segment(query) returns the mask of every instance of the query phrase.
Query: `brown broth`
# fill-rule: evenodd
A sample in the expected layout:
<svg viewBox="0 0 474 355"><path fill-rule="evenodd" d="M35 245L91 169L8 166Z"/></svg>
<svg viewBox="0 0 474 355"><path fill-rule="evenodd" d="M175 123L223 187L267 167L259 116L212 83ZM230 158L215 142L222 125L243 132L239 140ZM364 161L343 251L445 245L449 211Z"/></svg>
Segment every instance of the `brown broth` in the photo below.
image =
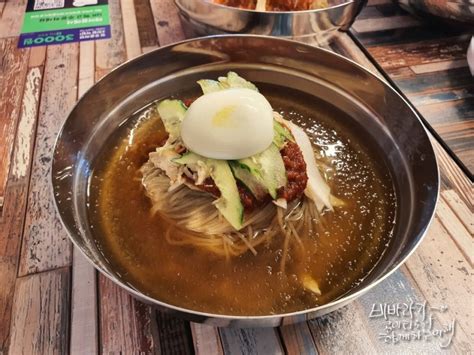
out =
<svg viewBox="0 0 474 355"><path fill-rule="evenodd" d="M283 236L274 237L270 245L258 246L256 256L249 252L228 261L198 248L169 245L163 235L167 223L158 215L152 216L150 212L151 203L145 195L138 169L147 159L147 153L153 150L166 136L159 117L140 118L139 114L131 117L104 149L94 169L91 181L90 218L99 248L124 281L145 294L170 304L204 312L233 315L263 315L284 313L306 309L327 303L345 294L358 284L378 262L389 244L395 219L396 199L388 169L359 128L349 125L350 119L336 108L300 93L284 91L264 86L262 90L276 110L306 129L315 144L315 151L332 169L327 175L333 194L345 201L346 205L324 215L322 219L324 230L301 238L305 247L304 254L290 246L286 272L279 272L279 261L282 254ZM303 288L297 276L308 272L319 284L322 293L319 297Z"/></svg>

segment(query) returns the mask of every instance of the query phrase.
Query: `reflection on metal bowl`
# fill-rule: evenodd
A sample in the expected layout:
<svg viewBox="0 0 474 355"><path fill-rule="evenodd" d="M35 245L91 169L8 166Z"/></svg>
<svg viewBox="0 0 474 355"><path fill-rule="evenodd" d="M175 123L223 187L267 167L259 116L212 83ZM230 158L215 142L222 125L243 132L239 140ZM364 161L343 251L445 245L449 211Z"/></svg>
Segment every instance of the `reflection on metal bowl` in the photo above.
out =
<svg viewBox="0 0 474 355"><path fill-rule="evenodd" d="M433 216L439 188L439 178L435 156L425 129L416 114L398 93L370 72L353 62L329 51L287 40L258 36L217 36L187 41L171 45L140 56L118 67L94 85L80 100L70 114L61 130L55 146L52 167L52 182L57 210L73 242L96 268L116 283L139 298L190 320L220 326L274 326L306 320L325 314L343 306L378 284L396 270L420 243ZM198 79L215 77L232 69L256 83L277 85L282 90L293 89L337 106L373 141L390 170L394 182L398 203L396 223L392 239L380 261L360 283L343 296L322 306L291 313L260 316L235 316L205 313L172 305L150 297L127 284L97 247L89 222L87 200L89 181L95 161L106 141L131 114L157 99L168 97L180 91L190 89Z"/></svg>
<svg viewBox="0 0 474 355"><path fill-rule="evenodd" d="M300 11L272 11L262 12L237 8L216 4L210 1L202 0L175 0L181 16L182 21L190 36L197 35L210 35L230 33L235 34L253 34L284 37L295 37L316 36L323 40L330 39L335 32L340 29L348 29L366 2L366 0L329 0L328 8Z"/></svg>

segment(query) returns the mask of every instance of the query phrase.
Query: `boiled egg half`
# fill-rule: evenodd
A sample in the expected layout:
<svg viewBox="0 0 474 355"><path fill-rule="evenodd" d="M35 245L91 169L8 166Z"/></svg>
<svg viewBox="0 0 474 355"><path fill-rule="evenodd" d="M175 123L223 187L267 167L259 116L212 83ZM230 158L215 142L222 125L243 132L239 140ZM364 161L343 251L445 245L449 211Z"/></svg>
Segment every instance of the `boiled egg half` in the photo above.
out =
<svg viewBox="0 0 474 355"><path fill-rule="evenodd" d="M232 160L244 158L260 153L269 147L273 139L273 111L271 105L263 95L254 90L242 88L234 88L205 94L192 103L186 113L181 126L181 135L184 145L190 150L200 155L210 158L217 159Z"/></svg>

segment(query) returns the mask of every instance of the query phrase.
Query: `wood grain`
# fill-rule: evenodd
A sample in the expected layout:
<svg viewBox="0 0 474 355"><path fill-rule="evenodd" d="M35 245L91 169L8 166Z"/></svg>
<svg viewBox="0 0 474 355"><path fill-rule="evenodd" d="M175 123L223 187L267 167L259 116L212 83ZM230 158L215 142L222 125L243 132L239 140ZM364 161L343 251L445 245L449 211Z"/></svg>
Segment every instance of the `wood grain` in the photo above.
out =
<svg viewBox="0 0 474 355"><path fill-rule="evenodd" d="M206 325L191 322L190 324L194 346L195 353L198 355L214 354L223 355L223 350L218 330L214 327Z"/></svg>
<svg viewBox="0 0 474 355"><path fill-rule="evenodd" d="M452 190L444 190L441 194L452 210L463 224L471 235L474 235L474 217L472 207L472 205L468 207L460 198L456 192ZM472 188L471 191L472 194Z"/></svg>
<svg viewBox="0 0 474 355"><path fill-rule="evenodd" d="M368 5L350 30L366 48L376 62L380 65L423 116L442 138L471 174L471 178L474 171L474 129L470 128L474 119L474 82L467 66L466 53L472 34L468 29L445 26L433 26L427 21L418 20L402 10L393 3L374 5ZM413 28L414 23L417 27Z"/></svg>
<svg viewBox="0 0 474 355"><path fill-rule="evenodd" d="M440 61L424 64L419 64L410 66L410 69L416 74L420 74L436 72L444 70L448 70L456 68L464 67L468 66L466 58L456 59L452 60Z"/></svg>
<svg viewBox="0 0 474 355"><path fill-rule="evenodd" d="M156 29L160 46L164 46L174 42L182 41L185 38L183 30L182 30L177 8L174 5L173 0L150 0L152 10Z"/></svg>
<svg viewBox="0 0 474 355"><path fill-rule="evenodd" d="M408 95L412 104L419 106L434 104L439 104L441 100L447 99L455 101L474 98L474 91L469 88L453 88L447 92L442 90L438 90L433 87L431 89L427 90L423 93L413 93ZM444 124L432 120L431 124L436 127L437 132L445 137L450 131L455 130L455 127L460 123L472 125L472 121L466 120L458 120L456 116L456 120L450 120ZM441 122L446 121L441 115ZM403 78L400 75L400 80ZM454 122L459 121L461 122Z"/></svg>
<svg viewBox="0 0 474 355"><path fill-rule="evenodd" d="M125 354L131 351L138 353L155 353L155 347L160 345L153 336L153 329L149 320L153 311L150 307L136 300L127 292L102 275L99 275L99 295L100 341L101 353L109 354L112 353L121 353Z"/></svg>
<svg viewBox="0 0 474 355"><path fill-rule="evenodd" d="M193 354L193 348L192 335L189 322L173 316L165 312L157 311L156 314L157 323L156 321L160 346L161 354L177 355L180 354Z"/></svg>
<svg viewBox="0 0 474 355"><path fill-rule="evenodd" d="M315 355L319 353L312 337L311 332L307 323L303 322L298 324L284 326L279 329L280 335L285 348L285 352L290 355L293 354L306 354Z"/></svg>
<svg viewBox="0 0 474 355"><path fill-rule="evenodd" d="M126 51L127 55L127 59L131 59L141 54L141 49L138 29L136 16L135 11L134 2L129 0L121 0L121 6L124 32Z"/></svg>
<svg viewBox="0 0 474 355"><path fill-rule="evenodd" d="M99 347L98 340L99 336L98 331L97 278L96 271L92 265L88 262L78 249L74 246L73 253L72 276L71 315L70 349L72 354L94 354L98 353ZM80 42L78 93L79 97L94 84L94 67L95 47L94 42L90 41Z"/></svg>
<svg viewBox="0 0 474 355"><path fill-rule="evenodd" d="M244 328L240 329L234 328L220 328L219 330L224 351L225 354L241 354L245 355L254 354L284 354L284 348L283 348L277 331L273 328Z"/></svg>
<svg viewBox="0 0 474 355"><path fill-rule="evenodd" d="M11 341L9 352L11 354L64 354L68 352L69 316L69 268L64 268L19 278L16 285L14 302L12 314Z"/></svg>
<svg viewBox="0 0 474 355"><path fill-rule="evenodd" d="M441 145L433 138L431 140L434 149L441 174L442 189L453 189L463 201L468 208L472 210L474 202L473 189L473 184L456 163L451 158Z"/></svg>
<svg viewBox="0 0 474 355"><path fill-rule="evenodd" d="M0 216L2 208L8 174L10 169L11 155L13 147L20 109L20 102L21 102L27 69L29 50L20 50L16 48L16 38L9 39L0 39L0 81L1 85L0 96L0 143L0 151Z"/></svg>
<svg viewBox="0 0 474 355"><path fill-rule="evenodd" d="M471 120L471 117L474 117L474 98L469 98L468 100L460 99L455 99L448 102L439 102L418 106L419 111L423 117L430 117L430 122L434 128L435 127L441 124L453 123L455 124Z"/></svg>
<svg viewBox="0 0 474 355"><path fill-rule="evenodd" d="M474 265L474 242L472 233L470 234L463 224L458 218L453 210L450 207L441 193L436 212L436 217L450 235L456 245L465 258L469 263L472 268ZM473 219L471 213L471 222Z"/></svg>
<svg viewBox="0 0 474 355"><path fill-rule="evenodd" d="M97 278L96 271L93 266L89 263L76 247L73 251L72 284L71 307L71 323L70 348L72 354L94 354L98 353L99 347L98 341L99 339L98 326L97 322L98 318L97 291Z"/></svg>
<svg viewBox="0 0 474 355"><path fill-rule="evenodd" d="M30 168L36 129L36 122L42 75L42 63L35 59L33 63L30 56L29 66L21 104L21 112L12 154L12 165L5 194L3 214L0 218L0 286L0 334L0 354L8 349L11 312L20 251L24 217L25 216ZM30 51L33 57L35 51Z"/></svg>
<svg viewBox="0 0 474 355"><path fill-rule="evenodd" d="M380 343L372 340L371 332L368 328L367 320L367 316L360 307L355 303L352 304L325 316L308 322L315 343L320 352L326 354L335 354L344 353L348 349L355 354L369 354L375 352ZM355 329L357 329L357 336L343 336L350 333Z"/></svg>
<svg viewBox="0 0 474 355"><path fill-rule="evenodd" d="M111 39L96 41L96 57L95 61L96 67L96 71L109 70L120 64L126 60L126 54L124 37L123 28L122 15L120 1L110 1L109 7L111 26Z"/></svg>
<svg viewBox="0 0 474 355"><path fill-rule="evenodd" d="M25 224L19 271L20 276L64 266L71 265L71 244L68 237L59 220L53 203L50 182L50 168L53 145L60 128L70 110L76 101L77 95L78 60L78 44L67 44L59 46L52 46L48 48L38 121L38 125L29 194L27 214Z"/></svg>
<svg viewBox="0 0 474 355"><path fill-rule="evenodd" d="M42 46L40 47L34 47L30 48L29 66L30 68L35 67L43 67L45 62L46 56L46 49L47 47Z"/></svg>
<svg viewBox="0 0 474 355"><path fill-rule="evenodd" d="M450 61L464 59L467 49L468 37L461 42L453 44L450 39L425 41L421 43L413 43L398 45L370 47L369 51L373 56L379 60L383 67L387 70L400 67L432 63L434 61L438 62L450 60Z"/></svg>
<svg viewBox="0 0 474 355"><path fill-rule="evenodd" d="M19 34L23 19L23 15L25 10L27 0L15 0L13 1L8 1L5 5L1 14L0 29L0 38L13 37L16 42L19 39L16 37Z"/></svg>
<svg viewBox="0 0 474 355"><path fill-rule="evenodd" d="M78 84L78 98L82 97L87 90L94 84L95 74L95 46L94 42L90 41L80 42L79 53L79 61Z"/></svg>
<svg viewBox="0 0 474 355"><path fill-rule="evenodd" d="M380 18L362 19L357 21L353 26L356 31L360 33L370 32L380 30L390 30L409 27L416 27L420 25L420 22L414 18L410 16L395 16L388 18Z"/></svg>
<svg viewBox="0 0 474 355"><path fill-rule="evenodd" d="M468 353L473 351L471 342L472 336L472 307L466 308L466 301L473 298L474 290L472 279L473 270L453 241L452 236L441 224L438 216L433 222L428 235L414 254L406 263L408 269L416 280L417 285L421 290L424 297L431 306L439 307L444 305L448 306L449 312L437 313L437 317L444 325L455 319L456 323L456 333L452 349L459 353Z"/></svg>
<svg viewBox="0 0 474 355"><path fill-rule="evenodd" d="M474 120L467 120L460 122L451 122L443 124L438 124L435 126L437 132L450 142L450 147L456 152L456 156L464 162L467 167L474 166L474 153L473 155L471 144L469 139L465 139L468 137L474 136Z"/></svg>
<svg viewBox="0 0 474 355"><path fill-rule="evenodd" d="M148 0L135 0L134 2L139 36L142 49L145 48L156 47L158 44L158 40L156 30L155 28L153 15L150 4Z"/></svg>

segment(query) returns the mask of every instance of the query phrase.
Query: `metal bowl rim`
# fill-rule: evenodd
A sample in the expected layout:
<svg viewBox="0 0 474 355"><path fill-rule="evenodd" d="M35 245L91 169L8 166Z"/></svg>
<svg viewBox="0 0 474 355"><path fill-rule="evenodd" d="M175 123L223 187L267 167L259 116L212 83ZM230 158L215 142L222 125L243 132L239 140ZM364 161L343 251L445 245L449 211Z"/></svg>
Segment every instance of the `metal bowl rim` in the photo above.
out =
<svg viewBox="0 0 474 355"><path fill-rule="evenodd" d="M332 308L350 301L361 296L382 282L400 268L419 246L424 239L435 214L435 208L438 202L440 191L440 173L436 155L427 130L420 118L409 102L387 83L371 71L354 61L330 50L283 38L260 35L243 34L235 35L225 34L192 38L166 45L123 62L97 81L80 97L69 112L56 137L53 148L53 159L51 159L51 172L49 176L55 210L70 239L74 245L94 268L113 282L135 296L152 304L185 314L191 314L209 319L232 320L263 320L282 319L321 311ZM66 124L71 114L81 102L83 97L93 90L97 83L107 78L113 72L143 57L158 51L191 42L204 40L224 38L240 38L238 37L265 39L272 41L288 42L288 45L298 45L306 47L312 50L320 50L329 55L335 56L363 70L373 77L397 96L407 105L424 130L432 151L437 172L436 177L436 196L428 223L425 226L419 239L406 256L400 261L387 273L355 293L350 293L333 301L320 306L293 312L269 315L251 316L217 314L198 311L173 305L150 297L127 285L95 264L76 242L72 236L76 234L63 221L55 194L53 170L54 158L58 143L63 133Z"/></svg>
<svg viewBox="0 0 474 355"><path fill-rule="evenodd" d="M275 15L282 14L291 15L300 14L325 12L325 11L342 7L352 4L356 4L357 0L348 0L343 2L343 3L323 8L308 10L286 11L263 11L248 9L244 9L225 5L221 4L216 4L209 0L194 0L196 1L208 4L219 8L237 12L237 13L260 14L266 14ZM174 0L174 2L181 10L183 7L179 0ZM182 43L180 42L174 42L177 43ZM188 11L187 9L184 10Z"/></svg>

